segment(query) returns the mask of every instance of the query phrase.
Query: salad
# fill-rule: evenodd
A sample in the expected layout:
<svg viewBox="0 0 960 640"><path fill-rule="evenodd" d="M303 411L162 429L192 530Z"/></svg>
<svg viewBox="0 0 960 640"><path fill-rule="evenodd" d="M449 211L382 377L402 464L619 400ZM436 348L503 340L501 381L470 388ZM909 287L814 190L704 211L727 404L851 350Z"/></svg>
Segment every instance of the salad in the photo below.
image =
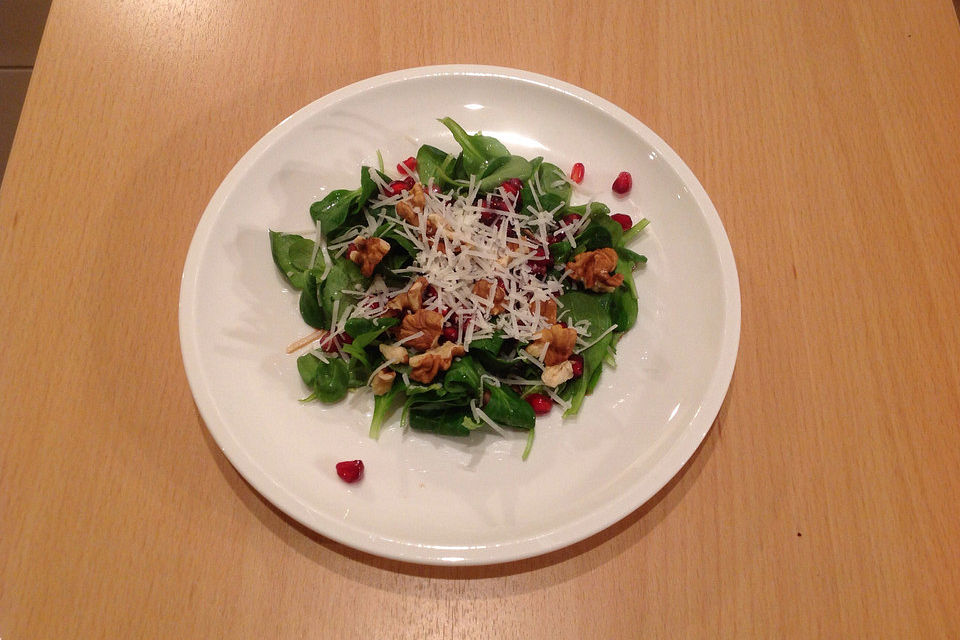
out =
<svg viewBox="0 0 960 640"><path fill-rule="evenodd" d="M637 321L638 301L632 273L647 260L627 247L649 223L611 212L607 204L591 201L573 204L585 168L578 162L570 176L542 158L527 159L513 154L495 137L468 133L449 117L442 120L461 148L455 154L426 144L388 175L380 158L379 167L361 167L359 188L333 190L309 208L317 236L269 231L273 260L291 286L299 291L299 314L314 331L289 346L288 353L300 353L296 367L310 394L305 399L335 404L352 389L371 387L375 399L370 435L376 439L387 418L400 409L401 423L416 430L450 436L465 436L479 428L527 430L526 459L532 445L536 418L558 405L567 417L577 414L606 366L615 366L616 343ZM618 194L631 187L620 174L612 187Z"/></svg>

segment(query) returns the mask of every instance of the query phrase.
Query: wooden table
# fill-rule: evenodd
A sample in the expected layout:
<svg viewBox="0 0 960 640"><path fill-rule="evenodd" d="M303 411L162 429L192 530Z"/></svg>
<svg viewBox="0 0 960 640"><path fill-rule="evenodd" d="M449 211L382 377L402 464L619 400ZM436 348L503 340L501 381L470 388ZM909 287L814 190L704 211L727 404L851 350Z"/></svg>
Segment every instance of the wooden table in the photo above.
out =
<svg viewBox="0 0 960 640"><path fill-rule="evenodd" d="M469 637L959 637L960 620L960 28L950 0L799 2L648 2L629 10L611 2L558 2L556 8L440 3L181 2L54 0L0 196L0 381L0 634L1 638L134 637ZM194 227L214 190L239 157L273 125L303 105L341 86L389 70L438 63L483 63L522 68L575 83L625 108L665 138L698 175L719 211L737 258L743 303L740 355L727 400L706 440L682 472L650 502L608 530L569 548L512 565L438 569L362 555L307 531L274 509L244 482L209 437L186 382L176 330L180 277Z"/></svg>

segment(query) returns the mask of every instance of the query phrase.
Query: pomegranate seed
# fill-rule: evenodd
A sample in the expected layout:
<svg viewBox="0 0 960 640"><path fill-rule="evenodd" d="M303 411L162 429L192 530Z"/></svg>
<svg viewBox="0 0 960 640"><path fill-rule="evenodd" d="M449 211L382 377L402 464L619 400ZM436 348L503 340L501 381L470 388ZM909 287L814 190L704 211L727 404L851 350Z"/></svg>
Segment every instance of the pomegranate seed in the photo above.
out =
<svg viewBox="0 0 960 640"><path fill-rule="evenodd" d="M445 339L450 342L456 342L458 335L458 329L452 326L443 327L442 334Z"/></svg>
<svg viewBox="0 0 960 640"><path fill-rule="evenodd" d="M398 172L402 175L409 175L416 171L417 167L417 162L416 158L411 156L397 165Z"/></svg>
<svg viewBox="0 0 960 640"><path fill-rule="evenodd" d="M543 415L547 413L551 410L553 402L551 398L545 394L536 393L525 396L525 399L532 407L536 415Z"/></svg>
<svg viewBox="0 0 960 640"><path fill-rule="evenodd" d="M553 267L553 260L533 260L529 262L530 272L537 276L545 276L548 270Z"/></svg>
<svg viewBox="0 0 960 640"><path fill-rule="evenodd" d="M491 196L487 202L485 206L491 209L507 212L509 212L510 208L508 204L501 198L497 196Z"/></svg>
<svg viewBox="0 0 960 640"><path fill-rule="evenodd" d="M504 189L504 191L512 195L516 195L520 193L523 187L522 181L517 178L511 178L501 183L500 187Z"/></svg>
<svg viewBox="0 0 960 640"><path fill-rule="evenodd" d="M404 185L407 190L412 190L414 185L416 184L416 182L412 176L409 176L403 180Z"/></svg>
<svg viewBox="0 0 960 640"><path fill-rule="evenodd" d="M534 254L535 257L544 257L546 254L545 248L541 246L536 248L536 250Z"/></svg>
<svg viewBox="0 0 960 640"><path fill-rule="evenodd" d="M571 180L576 183L579 184L583 181L584 173L585 168L583 164L578 162L573 165L570 176Z"/></svg>
<svg viewBox="0 0 960 640"><path fill-rule="evenodd" d="M625 231L629 230L633 225L631 218L625 214L614 214L610 215L611 219L619 223L623 229Z"/></svg>
<svg viewBox="0 0 960 640"><path fill-rule="evenodd" d="M561 221L567 226L571 226L581 219L583 217L580 215L575 213L571 213L563 217Z"/></svg>
<svg viewBox="0 0 960 640"><path fill-rule="evenodd" d="M433 298L437 297L438 293L435 287L431 284L428 284L423 296L428 297L433 297Z"/></svg>
<svg viewBox="0 0 960 640"><path fill-rule="evenodd" d="M338 462L336 465L336 470L339 477L344 481L348 483L352 483L357 481L362 477L364 469L364 464L360 459L356 460Z"/></svg>
<svg viewBox="0 0 960 640"><path fill-rule="evenodd" d="M320 340L319 345L322 351L326 353L337 353L339 344L336 336L332 336L328 333Z"/></svg>
<svg viewBox="0 0 960 640"><path fill-rule="evenodd" d="M408 188L406 182L402 180L397 180L390 183L386 191L386 196L392 196L400 194L403 190Z"/></svg>
<svg viewBox="0 0 960 640"><path fill-rule="evenodd" d="M574 378L580 378L583 374L584 363L582 355L577 354L572 354L570 358L569 358L572 364L572 367Z"/></svg>
<svg viewBox="0 0 960 640"><path fill-rule="evenodd" d="M351 254L357 250L357 248L354 242L350 242L347 247L346 254L348 258L348 260Z"/></svg>
<svg viewBox="0 0 960 640"><path fill-rule="evenodd" d="M560 321L556 323L556 324L565 329L568 328L568 327L567 323L563 321Z"/></svg>
<svg viewBox="0 0 960 640"><path fill-rule="evenodd" d="M353 338L348 334L344 333L339 336L339 339L341 343L341 345L350 344L353 342Z"/></svg>
<svg viewBox="0 0 960 640"><path fill-rule="evenodd" d="M621 171L612 185L612 190L616 193L622 195L629 193L632 187L632 177L630 173L626 171Z"/></svg>

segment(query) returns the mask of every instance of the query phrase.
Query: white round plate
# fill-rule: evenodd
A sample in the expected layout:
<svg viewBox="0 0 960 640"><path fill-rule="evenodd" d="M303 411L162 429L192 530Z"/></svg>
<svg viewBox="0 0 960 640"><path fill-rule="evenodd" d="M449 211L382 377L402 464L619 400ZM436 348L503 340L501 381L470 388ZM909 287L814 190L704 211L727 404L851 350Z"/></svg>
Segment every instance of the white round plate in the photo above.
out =
<svg viewBox="0 0 960 640"><path fill-rule="evenodd" d="M642 505L670 480L698 448L719 410L732 375L739 341L740 295L733 254L717 213L695 176L665 142L627 112L582 89L541 75L497 67L439 66L394 72L356 83L313 102L279 124L245 154L219 187L201 218L187 256L182 281L179 315L182 352L189 383L207 428L230 461L252 486L281 510L322 535L372 554L413 562L444 565L491 564L534 556L575 543L613 524ZM397 415L376 442L367 436L373 397L360 391L337 405L298 402L307 392L285 347L310 331L298 315L297 297L272 264L267 229L311 233L310 205L334 188L357 188L361 164L376 166L379 149L389 170L425 142L456 153L459 148L437 118L451 116L466 129L498 137L515 155L541 156L564 169L583 161L587 172L578 197L605 201L614 211L653 221L631 248L650 259L635 275L641 307L637 324L618 345L617 369L606 371L577 418L562 420L558 409L538 420L532 454L522 462L526 434L476 433L465 440L400 429ZM365 478L348 486L334 473L337 461L360 458L365 464ZM609 186L620 170L631 171L635 185L627 198L615 198Z"/></svg>

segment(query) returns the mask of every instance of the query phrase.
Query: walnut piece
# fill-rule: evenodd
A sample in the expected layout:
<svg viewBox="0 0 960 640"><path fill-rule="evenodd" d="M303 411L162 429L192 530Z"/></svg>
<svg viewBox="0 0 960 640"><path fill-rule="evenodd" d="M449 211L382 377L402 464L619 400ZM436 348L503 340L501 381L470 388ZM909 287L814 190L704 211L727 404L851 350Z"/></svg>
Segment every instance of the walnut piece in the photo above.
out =
<svg viewBox="0 0 960 640"><path fill-rule="evenodd" d="M379 346L380 353L388 360L392 360L396 363L404 364L408 362L409 355L406 349L403 345L390 345L381 343Z"/></svg>
<svg viewBox="0 0 960 640"><path fill-rule="evenodd" d="M624 278L623 274L613 274L612 271L616 268L618 260L616 252L613 248L604 248L582 253L576 256L572 262L567 262L566 266L572 273L572 277L583 282L586 288L598 292L612 292L623 283Z"/></svg>
<svg viewBox="0 0 960 640"><path fill-rule="evenodd" d="M391 388L395 379L396 375L394 371L387 369L383 369L376 373L371 381L371 385L374 395L385 395Z"/></svg>
<svg viewBox="0 0 960 640"><path fill-rule="evenodd" d="M554 388L567 381L573 378L573 363L568 359L559 364L545 367L541 375L541 381L548 386Z"/></svg>
<svg viewBox="0 0 960 640"><path fill-rule="evenodd" d="M551 299L546 301L532 302L530 304L530 311L535 314L538 313L551 325L556 323L557 313L557 302Z"/></svg>
<svg viewBox="0 0 960 640"><path fill-rule="evenodd" d="M390 248L389 243L381 238L365 238L359 236L352 241L356 249L350 251L348 258L353 262L361 266L361 272L366 277L370 277L373 273L374 269L388 252Z"/></svg>
<svg viewBox="0 0 960 640"><path fill-rule="evenodd" d="M411 357L409 363L412 369L410 379L427 384L433 381L439 371L447 371L450 367L454 356L464 355L465 351L462 345L452 342L447 342L439 346L430 349L424 353Z"/></svg>
<svg viewBox="0 0 960 640"><path fill-rule="evenodd" d="M399 201L396 205L396 211L400 217L413 226L419 226L419 219L418 212L423 212L426 203L426 199L421 183L415 183L411 190L411 196L406 199Z"/></svg>
<svg viewBox="0 0 960 640"><path fill-rule="evenodd" d="M566 328L559 324L553 324L552 326L539 332L534 342L530 343L525 349L527 353L539 359L543 354L542 360L546 368L560 364L568 359L573 352L577 337L576 329Z"/></svg>
<svg viewBox="0 0 960 640"><path fill-rule="evenodd" d="M435 346L442 331L443 317L439 312L422 309L411 314L404 316L399 328L399 336L401 340L422 332L422 335L407 341L403 344L411 348L425 351Z"/></svg>
<svg viewBox="0 0 960 640"><path fill-rule="evenodd" d="M503 312L505 308L502 304L507 292L501 284L497 282L493 297L492 304L490 311L490 315L497 315ZM475 283L472 293L488 301L490 300L490 294L492 283L487 280L480 280Z"/></svg>
<svg viewBox="0 0 960 640"><path fill-rule="evenodd" d="M386 304L386 311L385 315L398 316L405 311L419 311L422 305L422 300L423 294L428 284L426 278L419 277L410 287L407 291L396 296Z"/></svg>

